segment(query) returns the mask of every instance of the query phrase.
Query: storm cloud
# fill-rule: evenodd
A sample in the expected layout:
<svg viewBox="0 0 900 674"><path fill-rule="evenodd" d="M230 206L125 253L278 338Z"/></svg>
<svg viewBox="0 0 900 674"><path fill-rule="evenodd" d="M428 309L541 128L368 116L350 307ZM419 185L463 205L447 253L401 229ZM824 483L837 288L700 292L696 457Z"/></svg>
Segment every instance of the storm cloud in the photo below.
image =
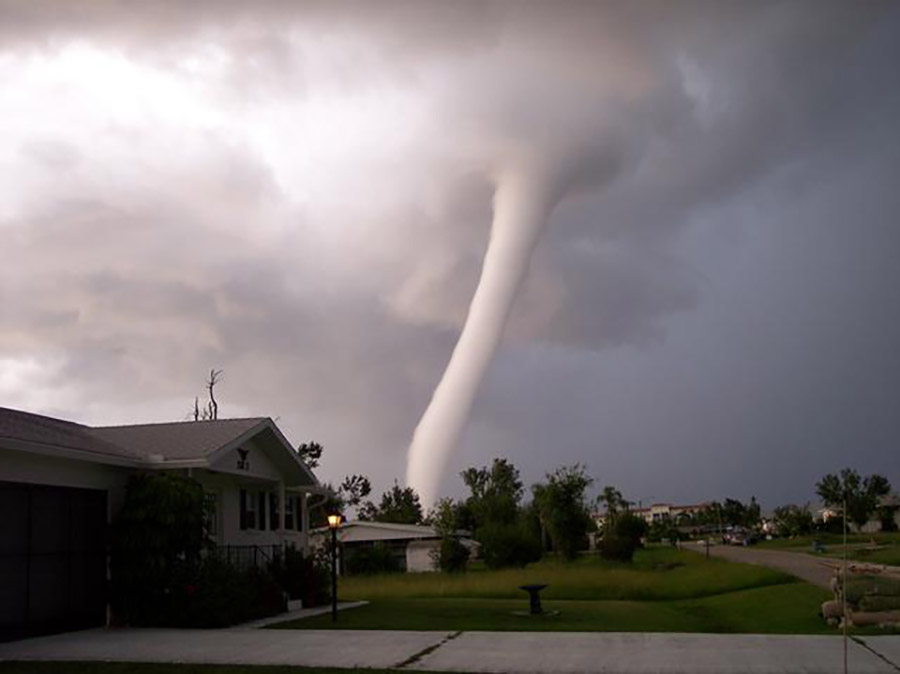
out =
<svg viewBox="0 0 900 674"><path fill-rule="evenodd" d="M900 481L900 354L900 199L896 187L900 156L900 10L892 3L420 3L17 3L0 1L0 403L96 424L185 418L210 366L226 370L219 392L222 415L270 415L295 442L316 439L327 447L323 478L367 472L381 488L403 476L407 446L459 335L486 250L497 173L528 156L563 153L572 160L564 197L554 209L442 487L443 494L459 493L458 469L506 455L532 480L561 463L585 462L601 484L616 483L633 500L697 500L756 494L769 506L807 499L818 476L847 464Z"/></svg>

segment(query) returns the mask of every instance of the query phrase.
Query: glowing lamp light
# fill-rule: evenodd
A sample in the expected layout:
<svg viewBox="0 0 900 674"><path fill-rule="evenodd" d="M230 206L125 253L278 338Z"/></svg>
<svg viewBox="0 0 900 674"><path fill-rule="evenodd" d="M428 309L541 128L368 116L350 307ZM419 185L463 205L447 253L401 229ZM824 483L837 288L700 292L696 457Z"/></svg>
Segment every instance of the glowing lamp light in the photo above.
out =
<svg viewBox="0 0 900 674"><path fill-rule="evenodd" d="M327 516L328 524L329 528L336 529L341 523L342 517L338 514L332 514Z"/></svg>

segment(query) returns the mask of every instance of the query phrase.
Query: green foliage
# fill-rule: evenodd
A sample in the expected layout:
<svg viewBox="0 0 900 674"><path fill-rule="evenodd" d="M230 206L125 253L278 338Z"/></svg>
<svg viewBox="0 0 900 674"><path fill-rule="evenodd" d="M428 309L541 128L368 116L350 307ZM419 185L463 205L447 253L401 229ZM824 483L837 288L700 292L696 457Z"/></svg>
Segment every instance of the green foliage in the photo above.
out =
<svg viewBox="0 0 900 674"><path fill-rule="evenodd" d="M586 535L593 525L585 493L594 480L587 475L583 466L576 464L569 467L562 467L547 476L547 483L535 484L532 489L541 524L546 528L555 550L564 558L570 560L575 559L579 550L585 547Z"/></svg>
<svg viewBox="0 0 900 674"><path fill-rule="evenodd" d="M192 583L176 589L172 594L169 607L164 615L146 625L201 628L220 628L284 612L287 608L285 593L270 572L253 567L241 568L228 564L214 555L203 560L198 576Z"/></svg>
<svg viewBox="0 0 900 674"><path fill-rule="evenodd" d="M814 523L812 515L809 510L808 505L803 507L791 504L779 507L774 510L774 520L777 534L782 537L807 535L811 533L813 529Z"/></svg>
<svg viewBox="0 0 900 674"><path fill-rule="evenodd" d="M513 464L504 459L494 459L490 468L485 467L479 468L470 467L461 473L464 482L469 489L471 494L466 503L472 517L472 529L477 533L480 528L490 525L510 525L516 522L519 516L519 507L523 493L523 486L518 471Z"/></svg>
<svg viewBox="0 0 900 674"><path fill-rule="evenodd" d="M451 573L465 571L470 557L470 550L460 542L457 533L460 528L458 524L461 505L448 498L440 499L429 514L428 522L441 538L440 546L433 556L436 567L442 571Z"/></svg>
<svg viewBox="0 0 900 674"><path fill-rule="evenodd" d="M288 547L283 556L274 560L270 566L270 570L277 583L288 593L290 600L301 599L304 607L324 605L330 600L330 559L328 550L321 549L319 555L305 555L302 550Z"/></svg>
<svg viewBox="0 0 900 674"><path fill-rule="evenodd" d="M877 513L880 523L881 532L894 532L898 530L896 519L896 514L899 506L887 505L885 506L881 506L877 509Z"/></svg>
<svg viewBox="0 0 900 674"><path fill-rule="evenodd" d="M656 543L660 542L664 540L669 542L674 545L683 538L681 533L673 520L669 518L667 518L653 522L649 527L646 536L648 541Z"/></svg>
<svg viewBox="0 0 900 674"><path fill-rule="evenodd" d="M648 525L643 519L626 510L617 517L612 527L608 527L601 540L599 548L601 556L606 559L623 562L631 562L635 552L641 545L641 538L648 533Z"/></svg>
<svg viewBox="0 0 900 674"><path fill-rule="evenodd" d="M424 517L419 497L413 487L400 488L396 482L392 488L382 494L380 505L376 507L373 503L367 502L360 510L357 517L361 520L385 522L403 524L422 524Z"/></svg>
<svg viewBox="0 0 900 674"><path fill-rule="evenodd" d="M629 503L623 497L622 493L613 486L607 485L603 489L597 500L605 504L607 519L608 524L613 523L619 511L628 507Z"/></svg>
<svg viewBox="0 0 900 674"><path fill-rule="evenodd" d="M863 527L878 507L879 498L886 495L890 492L890 483L883 475L873 474L864 479L854 470L845 467L839 474L826 474L816 485L816 491L827 506L841 509L846 498L847 518L859 528Z"/></svg>
<svg viewBox="0 0 900 674"><path fill-rule="evenodd" d="M760 521L760 507L755 497L751 497L749 504L745 504L736 499L726 498L725 502L721 505L721 509L719 515L724 526L736 526L745 527L751 529L757 527Z"/></svg>
<svg viewBox="0 0 900 674"><path fill-rule="evenodd" d="M237 568L216 556L206 534L205 498L201 485L195 480L170 472L133 475L126 488L125 501L113 523L110 560L111 572L111 602L118 620L137 626L220 627L279 613L285 609L285 593L269 571L253 568Z"/></svg>
<svg viewBox="0 0 900 674"><path fill-rule="evenodd" d="M371 494L371 484L368 478L362 475L353 474L345 477L340 486L339 492L345 506L354 507L358 506L367 495Z"/></svg>
<svg viewBox="0 0 900 674"><path fill-rule="evenodd" d="M160 624L170 610L172 598L188 585L194 585L201 566L201 554L209 545L206 528L204 493L201 485L193 479L167 471L132 476L127 484L124 502L112 524L110 557L111 579L111 604L118 618L131 624Z"/></svg>
<svg viewBox="0 0 900 674"><path fill-rule="evenodd" d="M344 569L348 575L370 575L397 572L401 571L401 566L392 549L384 543L377 542L371 546L363 546L345 547Z"/></svg>
<svg viewBox="0 0 900 674"><path fill-rule="evenodd" d="M481 528L479 532L481 547L481 556L489 569L498 569L506 567L521 567L541 559L542 549L539 537L520 523L507 524L503 523L492 523Z"/></svg>
<svg viewBox="0 0 900 674"><path fill-rule="evenodd" d="M462 505L449 498L442 498L435 505L429 514L427 522L435 531L439 536L446 537L454 536L458 530L463 529L460 525L460 512Z"/></svg>
<svg viewBox="0 0 900 674"><path fill-rule="evenodd" d="M301 444L296 448L300 458L308 468L313 469L318 467L324 450L323 446L315 441Z"/></svg>
<svg viewBox="0 0 900 674"><path fill-rule="evenodd" d="M335 488L329 483L325 485L329 494L310 511L310 524L313 528L326 526L328 514L340 514L344 520L348 519L347 513L348 509L359 506L365 497L371 493L371 485L369 479L362 475L350 475L345 477L339 487Z"/></svg>
<svg viewBox="0 0 900 674"><path fill-rule="evenodd" d="M447 573L453 573L465 571L467 566L470 555L469 549L456 538L452 537L442 537L438 552L437 565L440 570Z"/></svg>

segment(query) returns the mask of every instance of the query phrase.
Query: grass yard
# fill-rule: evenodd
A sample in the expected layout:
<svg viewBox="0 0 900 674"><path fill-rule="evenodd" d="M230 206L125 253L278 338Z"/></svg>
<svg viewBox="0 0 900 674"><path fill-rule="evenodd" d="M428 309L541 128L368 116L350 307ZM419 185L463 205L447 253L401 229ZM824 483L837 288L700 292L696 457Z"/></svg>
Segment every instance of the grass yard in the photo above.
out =
<svg viewBox="0 0 900 674"><path fill-rule="evenodd" d="M552 600L542 602L545 611L559 611L556 615L530 616L517 614L528 610L525 595L518 600L478 599L381 599L363 607L341 612L337 623L332 623L330 616L319 616L276 625L276 629L377 629L477 631L585 631L654 632L772 633L835 634L817 614L818 607L829 593L804 583L794 583L732 592L697 599L662 601L582 600Z"/></svg>
<svg viewBox="0 0 900 674"><path fill-rule="evenodd" d="M848 535L848 559L853 561L900 566L900 533L893 532L889 533L863 534L854 534ZM843 544L841 535L829 534L823 534L814 537L806 536L789 539L776 539L769 541L761 541L758 545L762 548L787 550L791 551L812 553L812 543L814 539L819 541L825 546L826 552L817 554L829 557L842 558L843 552ZM869 549L873 542L877 545L877 549Z"/></svg>
<svg viewBox="0 0 900 674"><path fill-rule="evenodd" d="M550 586L541 593L542 600L664 600L696 598L720 594L724 592L781 584L793 580L789 575L777 571L756 566L737 564L714 558L708 560L696 552L673 549L667 545L637 551L634 564L610 563L595 555L586 555L571 563L549 560L530 565L524 569L508 569L497 571L478 570L462 574L392 574L380 576L358 576L341 579L339 593L342 600L366 600L412 598L463 598L523 600L526 596L517 586L532 583L544 583Z"/></svg>
<svg viewBox="0 0 900 674"><path fill-rule="evenodd" d="M816 614L829 593L774 570L705 557L695 552L659 547L639 551L633 565L611 563L590 555L570 564L547 560L521 570L471 571L465 574L400 574L372 577L352 577L341 580L340 593L342 600L369 599L370 605L340 613L335 626L328 615L278 624L274 629L386 629L488 631L617 631L834 634ZM550 586L541 593L545 611L559 613L535 617L515 614L527 611L527 595L517 587L527 583L546 583Z"/></svg>

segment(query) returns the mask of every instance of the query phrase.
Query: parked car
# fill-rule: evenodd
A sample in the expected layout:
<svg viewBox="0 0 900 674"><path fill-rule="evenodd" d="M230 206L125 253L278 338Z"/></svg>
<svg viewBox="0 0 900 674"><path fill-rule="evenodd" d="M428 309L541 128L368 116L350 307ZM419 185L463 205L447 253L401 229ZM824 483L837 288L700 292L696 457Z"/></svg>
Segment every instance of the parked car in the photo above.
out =
<svg viewBox="0 0 900 674"><path fill-rule="evenodd" d="M743 527L729 527L725 532L723 536L723 543L734 545L739 545L746 546L754 544L759 540L759 536L754 532Z"/></svg>

